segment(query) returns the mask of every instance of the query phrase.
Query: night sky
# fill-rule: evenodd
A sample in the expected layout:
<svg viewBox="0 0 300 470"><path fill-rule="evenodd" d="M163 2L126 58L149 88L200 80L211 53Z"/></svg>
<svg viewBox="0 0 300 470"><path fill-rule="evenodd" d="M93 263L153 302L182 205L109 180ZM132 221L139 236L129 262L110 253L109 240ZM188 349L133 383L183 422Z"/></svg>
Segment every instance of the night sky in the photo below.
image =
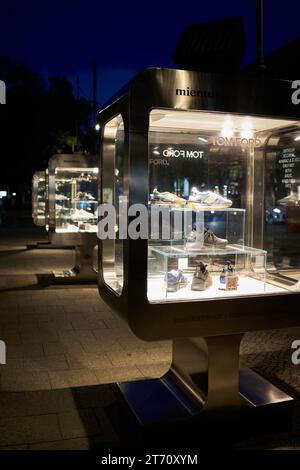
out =
<svg viewBox="0 0 300 470"><path fill-rule="evenodd" d="M79 75L81 95L91 100L91 62L94 57L97 61L98 75L98 101L103 103L129 80L131 76L144 67L153 66L174 66L171 56L181 32L186 25L217 19L240 15L244 17L245 29L249 44L245 62L251 62L255 56L255 0L197 0L178 2L159 0L144 2L109 0L105 2L98 0L46 0L40 1L2 0L0 6L0 56L8 56L14 59L25 58L30 66L46 77L55 74L68 77L74 82ZM265 0L265 52L268 52L300 36L299 20L300 16L300 0L286 0L282 2L271 0Z"/></svg>

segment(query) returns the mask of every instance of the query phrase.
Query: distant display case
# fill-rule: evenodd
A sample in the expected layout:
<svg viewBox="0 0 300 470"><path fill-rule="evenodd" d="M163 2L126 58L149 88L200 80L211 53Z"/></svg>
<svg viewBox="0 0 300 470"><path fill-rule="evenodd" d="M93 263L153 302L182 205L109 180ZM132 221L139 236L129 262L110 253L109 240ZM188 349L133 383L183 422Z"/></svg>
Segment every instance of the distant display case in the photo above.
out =
<svg viewBox="0 0 300 470"><path fill-rule="evenodd" d="M259 80L166 69L147 69L133 79L126 92L100 112L99 121L101 132L101 168L100 203L112 202L117 214L116 239L101 241L99 291L104 300L127 321L135 334L145 340L173 339L175 346L180 338L205 337L208 350L213 338L218 338L220 355L229 336L235 337L232 355L237 354L242 332L261 329L299 325L298 305L300 297L300 118L291 101L291 88L288 82ZM158 220L154 233L148 229L148 237L124 238L118 236L121 230L120 219L125 204L129 207L138 204L148 209L148 226ZM237 387L236 363L227 373ZM178 371L184 369L174 349ZM190 375L186 373L185 379L197 389ZM220 391L222 380L220 376L215 387ZM133 219L132 213L126 218L129 226ZM236 392L236 403L241 399ZM214 407L214 397L209 401Z"/></svg>
<svg viewBox="0 0 300 470"><path fill-rule="evenodd" d="M97 196L98 174L98 162L96 158L90 155L76 154L64 155L66 154L57 154L52 157L49 162L49 229L51 242L57 244L68 246L73 245L76 247L77 259L75 269L55 275L59 278L71 278L72 281L78 280L78 282L86 278L95 280L95 271L93 268L93 250L97 242L96 231L97 233Z"/></svg>
<svg viewBox="0 0 300 470"><path fill-rule="evenodd" d="M35 225L40 226L46 226L46 198L47 200L46 191L46 171L38 171L34 173L32 181L32 217Z"/></svg>

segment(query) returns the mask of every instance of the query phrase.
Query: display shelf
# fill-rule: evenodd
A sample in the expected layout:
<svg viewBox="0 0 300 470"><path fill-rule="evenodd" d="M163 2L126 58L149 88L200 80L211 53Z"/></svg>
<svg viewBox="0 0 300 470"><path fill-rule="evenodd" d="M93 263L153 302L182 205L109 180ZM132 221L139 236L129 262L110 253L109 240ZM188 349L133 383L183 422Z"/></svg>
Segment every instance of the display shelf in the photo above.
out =
<svg viewBox="0 0 300 470"><path fill-rule="evenodd" d="M150 201L150 207L169 207L170 210L173 211L179 210L180 211L207 212L213 212L211 213L220 212L228 212L245 213L247 209L241 208L237 208L231 207L227 208L215 207L211 207L207 206L199 207L193 206L197 203L190 203L194 205L189 206L187 200L187 204L183 206L176 206L172 204L164 203L154 203Z"/></svg>
<svg viewBox="0 0 300 470"><path fill-rule="evenodd" d="M220 248L204 246L202 249L195 251L187 250L184 246L172 245L161 246L149 245L149 249L154 253L156 253L165 257L177 258L188 257L206 256L227 255L238 255L242 254L254 256L266 256L267 252L264 250L257 249L241 245L228 245L224 248Z"/></svg>
<svg viewBox="0 0 300 470"><path fill-rule="evenodd" d="M77 221L79 222L83 220L97 220L97 217L94 215L92 213L90 217L79 217L73 218L72 215L59 214L57 217L57 219L61 219Z"/></svg>
<svg viewBox="0 0 300 470"><path fill-rule="evenodd" d="M193 277L193 273L185 273L188 283L186 287L182 288L175 292L166 292L164 276L150 277L148 279L148 299L150 302L169 301L181 301L211 299L244 296L248 296L264 294L272 294L286 292L286 289L273 285L250 276L239 276L239 281L237 290L227 290L220 289L219 276L212 276L213 283L209 288L203 291L195 291L191 290L191 285Z"/></svg>
<svg viewBox="0 0 300 470"><path fill-rule="evenodd" d="M64 228L60 227L61 228L56 228L55 231L57 233L86 233L96 233L97 231L97 227L95 226L91 226L91 228L87 229L88 228L81 229L77 226L73 225L69 225L68 228Z"/></svg>
<svg viewBox="0 0 300 470"><path fill-rule="evenodd" d="M243 295L253 295L267 292L282 291L279 287L274 286L270 287L266 282L266 263L267 251L241 245L228 245L223 248L204 246L200 249L196 251L188 251L183 244L175 246L169 243L168 245L149 245L148 274L148 297L149 301L175 299L181 300L198 299L218 297L229 297ZM191 286L194 274L198 266L205 265L208 272L212 280L212 285L206 289L201 291L192 291ZM238 285L236 290L222 290L226 285L220 283L220 274L224 275L224 270L229 263L232 265L235 273L238 275ZM178 288L175 292L168 292L167 287L167 273L171 273L173 269L176 272L180 271L187 281L187 286Z"/></svg>

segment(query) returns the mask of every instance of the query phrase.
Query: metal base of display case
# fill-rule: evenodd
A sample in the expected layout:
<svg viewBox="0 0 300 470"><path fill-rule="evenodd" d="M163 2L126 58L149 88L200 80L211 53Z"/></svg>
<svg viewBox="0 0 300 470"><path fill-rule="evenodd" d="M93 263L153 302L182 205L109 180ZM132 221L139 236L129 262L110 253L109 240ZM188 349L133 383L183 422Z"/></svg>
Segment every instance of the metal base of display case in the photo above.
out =
<svg viewBox="0 0 300 470"><path fill-rule="evenodd" d="M93 283L97 282L97 273L93 266L93 258L94 244L92 245L81 245L75 247L75 267L71 269L62 271L57 271L53 272L54 279L56 283L64 284L85 283Z"/></svg>
<svg viewBox="0 0 300 470"><path fill-rule="evenodd" d="M207 338L197 338L174 340L173 349L173 363L171 368L162 378L117 384L124 398L140 424L151 425L168 422L185 420L191 418L224 421L234 421L243 419L243 425L249 430L251 421L263 431L275 428L286 429L290 427L293 408L293 399L267 380L249 368L239 370L239 346L243 335L229 335Z"/></svg>
<svg viewBox="0 0 300 470"><path fill-rule="evenodd" d="M197 399L188 387L185 388L172 369L160 379L153 379L130 382L121 382L117 384L122 395L140 425L147 426L176 422L186 422L191 418L202 419L223 422L227 425L229 421L239 421L239 428L242 432L242 425L240 421L244 419L244 426L249 432L251 428L250 420L253 424L253 428L258 425L261 432L279 429L289 429L292 421L293 399L278 388L250 369L244 369L240 371L240 392L241 402L240 407L221 407L217 410L206 410L204 400Z"/></svg>

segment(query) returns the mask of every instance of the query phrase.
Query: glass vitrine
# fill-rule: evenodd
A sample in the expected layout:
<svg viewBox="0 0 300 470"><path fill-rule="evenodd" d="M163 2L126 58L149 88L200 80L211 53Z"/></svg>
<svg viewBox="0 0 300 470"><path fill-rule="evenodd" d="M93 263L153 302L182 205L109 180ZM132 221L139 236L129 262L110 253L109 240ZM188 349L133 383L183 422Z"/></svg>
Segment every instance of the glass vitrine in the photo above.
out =
<svg viewBox="0 0 300 470"><path fill-rule="evenodd" d="M265 153L266 163L266 184L265 207L265 245L268 252L268 263L272 268L283 280L288 280L290 283L300 281L300 252L299 248L300 244L300 130L297 129L283 130L273 132L267 140Z"/></svg>
<svg viewBox="0 0 300 470"><path fill-rule="evenodd" d="M46 226L46 175L45 171L39 171L34 173L32 181L32 217L35 225L40 226Z"/></svg>
<svg viewBox="0 0 300 470"><path fill-rule="evenodd" d="M115 213L113 236L101 236L100 293L120 314L131 317L143 330L142 321L147 312L159 315L162 323L164 316L188 317L186 312L193 312L200 320L202 313L215 318L214 299L227 310L231 298L230 311L238 310L250 329L254 327L247 313L252 298L258 305L284 304L286 294L294 297L300 287L299 215L298 211L300 184L298 147L300 143L300 121L293 113L288 89L283 82L261 83L248 79L223 77L175 70L151 69L143 72L132 81L127 92L100 113L100 122L102 139L101 154L102 175L99 202L112 204ZM277 89L279 98L276 106L271 98ZM146 334L155 329L159 333L153 322ZM256 94L260 102L250 99ZM121 219L125 213L125 229ZM129 231L134 227L138 229L134 234ZM259 306L265 314L267 309ZM178 330L174 323L171 328Z"/></svg>
<svg viewBox="0 0 300 470"><path fill-rule="evenodd" d="M250 370L239 376L239 347L244 332L262 329L287 327L299 325L298 309L300 290L300 117L291 100L290 84L286 82L217 75L186 71L154 68L143 71L129 83L127 90L100 112L101 145L100 162L102 172L99 189L99 292L103 299L124 319L139 338L150 341L173 339L173 367L170 374L181 381L206 407L239 406L243 394L247 402L256 405L291 400ZM219 357L225 358L220 369ZM169 376L164 376L164 382L169 384ZM253 397L252 390L258 390L257 397ZM205 388L200 385L207 379ZM260 391L265 393L262 401Z"/></svg>
<svg viewBox="0 0 300 470"><path fill-rule="evenodd" d="M74 269L54 273L56 280L67 282L83 282L95 281L96 277L93 260L93 254L94 248L97 243L97 206L98 164L97 160L94 156L79 154L62 154L54 155L49 162L49 233L51 242L57 245L66 246L75 246L76 262Z"/></svg>
<svg viewBox="0 0 300 470"><path fill-rule="evenodd" d="M270 139L274 143L274 131L284 135L284 130L294 128L293 135L298 136L300 129L296 121L237 114L156 109L150 112L148 142L149 178L149 210L165 211L162 220L173 225L177 221L177 230L170 230L170 239L153 239L150 234L148 241L148 300L152 302L241 296L260 295L282 292L295 287L295 283L283 281L283 273L268 275L267 252L263 239L263 224L254 225L255 190L263 192L262 186L254 187L258 183L255 177L254 163L267 151L268 158ZM286 144L284 149L276 148L277 161L289 175L291 165L295 173L297 160L294 148ZM296 214L295 208L298 204L298 192L292 188L287 195L282 194L279 204L286 206L291 214ZM274 181L277 173L268 168L266 175ZM273 204L272 213L275 217L280 211ZM296 185L295 178L290 176L288 183ZM181 217L174 217L174 211L181 212ZM294 255L293 263L300 258ZM263 162L259 163L263 172Z"/></svg>
<svg viewBox="0 0 300 470"><path fill-rule="evenodd" d="M56 220L55 231L58 233L81 232L96 232L97 228L97 188L98 168L74 168L55 168L55 214Z"/></svg>
<svg viewBox="0 0 300 470"><path fill-rule="evenodd" d="M186 71L154 68L143 71L130 82L127 89L100 112L99 121L101 132L99 211L99 292L102 297L127 323L136 336L147 341L173 339L173 365L169 373L164 376L165 392L176 394L175 382L199 399L199 406L217 410L221 407L240 407L241 402L257 406L281 402L290 403L291 399L252 371L239 371L239 348L244 331L299 326L298 309L300 290L300 115L291 100L291 88L288 82L225 76ZM122 390L130 402L129 386L125 385Z"/></svg>

